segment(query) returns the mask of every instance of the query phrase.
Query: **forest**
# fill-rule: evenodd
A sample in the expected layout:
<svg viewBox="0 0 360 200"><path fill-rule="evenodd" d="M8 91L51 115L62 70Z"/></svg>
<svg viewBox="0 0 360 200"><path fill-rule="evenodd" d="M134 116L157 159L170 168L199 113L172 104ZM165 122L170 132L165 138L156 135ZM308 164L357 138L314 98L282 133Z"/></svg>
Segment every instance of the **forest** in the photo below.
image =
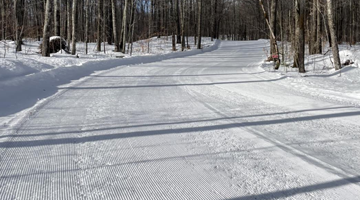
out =
<svg viewBox="0 0 360 200"><path fill-rule="evenodd" d="M197 48L201 49L201 37L209 37L213 39L230 40L246 40L269 39L271 44L269 59L278 62L274 68L278 68L285 56L293 55L293 67L299 68L299 72L305 72L304 63L304 55L306 50L310 54L321 54L328 43L332 48L335 69L341 69L341 63L338 51L338 44L345 43L353 45L360 40L359 20L360 3L356 0L35 0L1 0L1 40L15 40L17 51L22 51L22 38L35 38L42 42L41 52L43 56L50 56L49 41L50 36L59 36L66 42L58 42L72 54L76 55L76 42L97 42L97 51L102 51L102 43L107 43L114 46L113 51L117 52L130 53L126 45L134 41L163 36L172 36L173 50L177 50L175 44L181 44L182 51L189 47L188 36L194 36Z"/></svg>

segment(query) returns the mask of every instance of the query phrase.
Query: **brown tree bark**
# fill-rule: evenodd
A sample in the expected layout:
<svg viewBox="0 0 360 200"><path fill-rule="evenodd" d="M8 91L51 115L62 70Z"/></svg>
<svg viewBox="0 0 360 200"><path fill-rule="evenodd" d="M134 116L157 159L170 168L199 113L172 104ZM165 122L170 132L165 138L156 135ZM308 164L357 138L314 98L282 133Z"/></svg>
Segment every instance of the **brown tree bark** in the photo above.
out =
<svg viewBox="0 0 360 200"><path fill-rule="evenodd" d="M85 53L88 54L88 50L89 34L89 11L90 7L89 4L89 0L86 0L85 11Z"/></svg>
<svg viewBox="0 0 360 200"><path fill-rule="evenodd" d="M6 39L5 22L6 20L5 9L5 1L3 0L1 0L1 39L4 40Z"/></svg>
<svg viewBox="0 0 360 200"><path fill-rule="evenodd" d="M180 44L181 44L181 25L180 16L181 14L179 2L181 0L176 0L176 14L177 30L177 43Z"/></svg>
<svg viewBox="0 0 360 200"><path fill-rule="evenodd" d="M176 46L176 33L175 35L176 29L175 27L176 23L176 16L174 10L175 10L174 7L174 0L170 0L171 4L171 24L172 40L172 49L173 51L177 51Z"/></svg>
<svg viewBox="0 0 360 200"><path fill-rule="evenodd" d="M295 33L296 37L295 45L294 66L294 67L298 68L300 73L305 73L305 45L305 9L306 5L305 4L305 0L295 0L295 14L296 26Z"/></svg>
<svg viewBox="0 0 360 200"><path fill-rule="evenodd" d="M322 29L323 31L322 24L322 15L321 11L320 0L316 0L317 20L316 19L317 25L316 32L317 30L316 36L316 40L314 48L315 50L314 54L322 54Z"/></svg>
<svg viewBox="0 0 360 200"><path fill-rule="evenodd" d="M202 1L204 0L198 0L198 19L197 26L198 24L197 37L198 35L197 49L202 49L202 43L201 45L202 35Z"/></svg>
<svg viewBox="0 0 360 200"><path fill-rule="evenodd" d="M111 0L112 12L112 20L113 30L114 44L115 48L114 51L116 52L120 52L120 47L118 35L117 20L116 4L116 0Z"/></svg>
<svg viewBox="0 0 360 200"><path fill-rule="evenodd" d="M16 51L22 51L22 41L24 26L25 8L25 0L14 0L14 8L15 26L15 33L16 47Z"/></svg>
<svg viewBox="0 0 360 200"><path fill-rule="evenodd" d="M67 43L70 48L71 35L72 31L71 33L71 12L72 14L71 9L71 1L69 0L67 0L67 10L66 8L67 12Z"/></svg>
<svg viewBox="0 0 360 200"><path fill-rule="evenodd" d="M186 0L182 0L181 7L181 48L182 46L181 50L184 51L185 49L185 41L186 43L185 38L185 6Z"/></svg>
<svg viewBox="0 0 360 200"><path fill-rule="evenodd" d="M76 54L76 36L77 20L77 10L78 0L73 0L72 15L72 43L71 54L74 55Z"/></svg>
<svg viewBox="0 0 360 200"><path fill-rule="evenodd" d="M123 27L122 26L123 32L123 38L122 38L123 40L122 53L125 53L126 48L126 44L127 28L127 14L128 0L125 0L123 15L123 23L122 21Z"/></svg>
<svg viewBox="0 0 360 200"><path fill-rule="evenodd" d="M101 51L102 35L102 25L103 15L102 17L103 9L103 0L98 0L97 20L97 51L99 52Z"/></svg>

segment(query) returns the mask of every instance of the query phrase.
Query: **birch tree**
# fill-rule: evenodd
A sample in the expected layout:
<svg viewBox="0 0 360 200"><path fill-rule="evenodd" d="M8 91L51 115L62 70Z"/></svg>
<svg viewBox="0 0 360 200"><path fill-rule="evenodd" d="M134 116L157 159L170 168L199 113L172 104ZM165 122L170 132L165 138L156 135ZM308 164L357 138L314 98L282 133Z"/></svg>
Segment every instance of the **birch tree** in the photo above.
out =
<svg viewBox="0 0 360 200"><path fill-rule="evenodd" d="M327 14L328 18L329 30L331 37L331 43L333 55L335 70L339 70L341 67L341 63L339 53L338 43L337 38L335 27L333 14L333 10L332 1L330 0L326 0L327 6Z"/></svg>
<svg viewBox="0 0 360 200"><path fill-rule="evenodd" d="M42 52L42 56L46 57L50 57L49 44L50 26L50 22L51 8L52 0L46 0L45 13L45 18L43 32Z"/></svg>

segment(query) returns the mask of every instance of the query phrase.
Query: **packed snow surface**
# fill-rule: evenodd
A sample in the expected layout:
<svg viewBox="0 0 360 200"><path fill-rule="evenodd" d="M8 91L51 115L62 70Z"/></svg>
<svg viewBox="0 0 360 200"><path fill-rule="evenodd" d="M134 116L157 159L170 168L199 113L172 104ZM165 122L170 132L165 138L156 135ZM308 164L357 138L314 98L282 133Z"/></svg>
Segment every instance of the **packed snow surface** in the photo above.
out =
<svg viewBox="0 0 360 200"><path fill-rule="evenodd" d="M55 94L38 102L25 111L17 109L19 101L15 97L36 85L40 91L30 91L39 95L46 85L34 84L42 78L28 82L30 86L23 91L24 85L14 81L12 90L6 90L10 100L1 95L11 107L11 97L15 98L13 109L1 107L2 116L14 115L14 111L25 112L14 117L14 121L3 126L0 133L0 199L238 199L358 199L360 195L360 126L359 91L352 85L331 84L331 88L322 88L318 84L349 81L344 76L349 77L358 70L357 66L343 68L342 75L329 69L318 77L300 75L295 72L273 72L267 64L261 64L265 57L263 49L269 47L265 41L232 42L222 41L206 51L149 62L127 64L104 71L99 71L72 83L52 84ZM116 65L112 60L98 61L98 65Z"/></svg>

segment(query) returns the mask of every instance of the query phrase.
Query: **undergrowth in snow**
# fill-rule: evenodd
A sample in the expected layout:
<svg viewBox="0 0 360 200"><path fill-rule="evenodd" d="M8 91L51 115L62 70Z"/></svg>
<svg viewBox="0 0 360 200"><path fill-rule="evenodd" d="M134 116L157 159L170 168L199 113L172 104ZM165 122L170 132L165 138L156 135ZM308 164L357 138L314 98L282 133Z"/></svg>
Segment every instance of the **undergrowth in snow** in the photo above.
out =
<svg viewBox="0 0 360 200"><path fill-rule="evenodd" d="M12 41L0 41L0 81L6 80L12 78L50 70L62 67L67 67L80 66L91 61L101 61L115 59L119 59L115 56L125 56L125 58L130 58L129 54L123 54L119 52L113 52L114 46L105 43L105 52L104 49L104 42L102 45L102 51L100 52L96 51L96 43L88 43L88 54L85 53L85 43L81 42L77 43L77 53L78 57L68 54L63 51L53 54L52 53L50 58L42 57L39 53L39 47L42 42L31 39L24 39L23 51L19 52L15 52L15 43ZM138 41L134 43L133 52L132 56L162 55L172 53L172 44L171 37L167 36L164 36L160 38L155 37L147 40ZM204 49L214 44L214 42L209 38L203 38L202 44ZM189 41L190 49L185 49L188 51L196 49L194 42L194 38L190 36ZM177 43L177 51L181 51L181 46ZM148 43L150 48L148 50Z"/></svg>
<svg viewBox="0 0 360 200"><path fill-rule="evenodd" d="M273 71L273 62L263 62L261 66L264 70L277 77L281 76L285 79L282 80L284 86L291 87L300 92L312 95L318 97L349 104L351 105L360 106L360 70L359 66L360 62L360 45L351 46L343 44L344 45L339 45L341 62L344 63L348 60L354 63L347 66L342 66L342 69L337 71L334 69L332 53L329 47L324 48L324 54L312 55L306 55L305 62L306 73L304 74L299 73L297 68L291 68L293 60L289 59L286 60L286 65L282 65L278 71Z"/></svg>

